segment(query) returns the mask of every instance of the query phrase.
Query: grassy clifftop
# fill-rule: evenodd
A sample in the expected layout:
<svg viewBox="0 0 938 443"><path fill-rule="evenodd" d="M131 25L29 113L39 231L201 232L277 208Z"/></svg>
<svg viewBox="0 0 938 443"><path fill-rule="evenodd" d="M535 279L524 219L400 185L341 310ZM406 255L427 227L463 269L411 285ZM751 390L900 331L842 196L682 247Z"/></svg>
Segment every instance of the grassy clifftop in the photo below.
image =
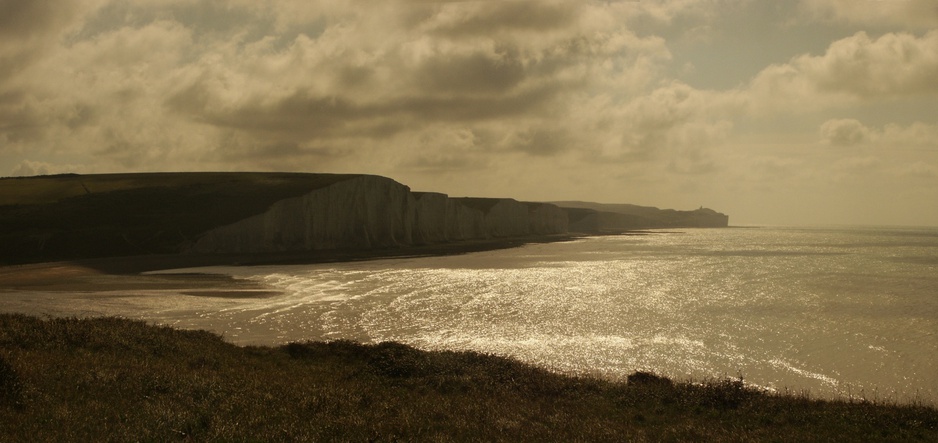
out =
<svg viewBox="0 0 938 443"><path fill-rule="evenodd" d="M178 253L204 231L263 212L276 201L297 196L334 183L352 178L357 175L283 173L153 173L139 174L66 175L0 179L0 244L5 245L0 254L0 265L69 259L132 255Z"/></svg>
<svg viewBox="0 0 938 443"><path fill-rule="evenodd" d="M938 441L938 409L919 406L900 406L861 402L831 402L765 394L748 389L736 380L723 380L701 385L677 383L648 374L633 374L628 384L561 376L508 359L472 353L425 352L391 342L372 346L344 342L291 344L276 348L235 346L208 332L175 330L122 319L40 319L19 315L0 315L0 441L166 441L170 440L273 441L887 441Z"/></svg>

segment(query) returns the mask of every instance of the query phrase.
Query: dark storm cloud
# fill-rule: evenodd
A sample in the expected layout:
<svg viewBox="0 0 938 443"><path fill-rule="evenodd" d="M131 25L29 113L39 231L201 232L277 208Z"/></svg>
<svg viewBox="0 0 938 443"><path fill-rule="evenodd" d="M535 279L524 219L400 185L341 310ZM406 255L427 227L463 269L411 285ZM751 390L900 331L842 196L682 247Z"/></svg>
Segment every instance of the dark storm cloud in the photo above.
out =
<svg viewBox="0 0 938 443"><path fill-rule="evenodd" d="M416 81L431 91L454 92L477 92L481 93L504 92L517 85L525 79L526 74L522 65L518 59L508 54L500 54L494 57L483 53L475 53L467 55L449 55L434 57L423 64L418 70L415 77Z"/></svg>
<svg viewBox="0 0 938 443"><path fill-rule="evenodd" d="M230 110L214 104L215 100L208 88L203 83L196 83L170 97L165 104L175 110L207 124L255 133L274 133L306 140L336 137L345 137L349 135L384 137L401 131L418 128L434 122L473 122L508 117L535 112L551 101L559 92L557 88L541 87L504 95L489 95L467 94L455 96L435 96L431 94L412 94L383 101L379 100L361 103L339 96L318 96L301 90L278 101L268 102L260 98L248 101Z"/></svg>
<svg viewBox="0 0 938 443"><path fill-rule="evenodd" d="M452 122L472 122L530 114L535 115L544 110L546 105L562 91L553 86L533 88L510 94L490 97L475 95L465 95L452 98L446 97L420 96L404 98L393 103L388 107L389 111L403 112L414 116L422 120Z"/></svg>
<svg viewBox="0 0 938 443"><path fill-rule="evenodd" d="M522 132L519 136L517 141L510 148L537 156L551 156L576 147L571 146L572 139L565 131L557 129L535 129Z"/></svg>
<svg viewBox="0 0 938 443"><path fill-rule="evenodd" d="M170 97L165 103L175 111L189 115L198 120L208 124L250 132L288 133L305 138L327 137L336 134L351 124L381 117L381 110L373 106L363 106L355 104L344 98L313 96L306 92L296 92L285 98L273 103L268 103L259 98L240 104L236 109L222 109L214 104L215 100L207 86L202 83L196 83Z"/></svg>
<svg viewBox="0 0 938 443"><path fill-rule="evenodd" d="M38 139L43 131L43 120L37 110L27 100L26 92L13 90L0 93L0 136L11 142L18 142Z"/></svg>
<svg viewBox="0 0 938 443"><path fill-rule="evenodd" d="M324 5L284 0L271 9L244 1L178 1L164 2L103 1L62 37L59 60L84 86L71 90L47 86L45 95L56 97L41 112L22 106L26 97L2 110L18 125L4 129L21 139L34 120L37 127L51 123L88 136L86 151L126 166L187 152L194 158L216 139L235 132L235 139L209 157L234 164L246 159L285 159L313 154L328 157L345 155L350 145L408 158L407 151L424 136L458 130L493 134L475 146L481 152L512 152L543 158L561 155L574 146L592 146L595 118L609 120L626 101L616 98L607 109L593 108L582 101L621 87L637 90L650 78L654 64L670 56L661 38L640 38L579 2L494 1L490 2L395 2L391 4ZM477 164L473 158L448 152L445 156L428 153L412 164L426 170ZM645 126L619 123L602 131L646 131ZM655 138L654 148L663 144L661 133L633 134L633 141ZM447 149L445 139L431 149ZM571 116L585 116L573 127ZM626 143L627 152L638 148Z"/></svg>
<svg viewBox="0 0 938 443"><path fill-rule="evenodd" d="M64 2L49 0L0 0L0 82L20 72L43 55L61 30L73 16L76 8L72 2Z"/></svg>
<svg viewBox="0 0 938 443"><path fill-rule="evenodd" d="M364 86L373 80L375 72L374 68L367 66L356 66L346 65L338 68L338 75L340 85L345 88L354 88Z"/></svg>
<svg viewBox="0 0 938 443"><path fill-rule="evenodd" d="M39 35L47 33L49 29L59 25L70 9L68 2L64 2L52 0L0 0L0 38L23 40Z"/></svg>
<svg viewBox="0 0 938 443"><path fill-rule="evenodd" d="M463 10L450 15L442 14L438 22L429 24L433 33L452 38L462 38L475 35L489 36L502 31L543 31L570 26L576 21L582 9L574 2L516 1L502 1L500 2L471 2L467 5L459 3L453 6Z"/></svg>
<svg viewBox="0 0 938 443"><path fill-rule="evenodd" d="M919 28L932 28L938 25L938 4L931 0L800 0L800 8L815 18L830 21L865 24L875 26L894 25Z"/></svg>
<svg viewBox="0 0 938 443"><path fill-rule="evenodd" d="M74 17L78 8L76 3L47 0L0 0L0 152L4 149L2 141L14 144L39 140L47 130L48 117L40 109L41 104L34 91L17 82L22 73L39 61L51 50L56 40ZM72 114L68 123L80 126L92 117L89 107L83 107Z"/></svg>
<svg viewBox="0 0 938 443"><path fill-rule="evenodd" d="M247 9L236 7L225 2L201 0L203 1L179 2L164 4L140 4L135 2L121 1L110 2L98 9L85 20L81 29L69 36L70 41L86 40L108 32L112 32L123 27L139 28L160 20L173 21L193 31L197 37L226 36L241 34L244 40L255 40L273 32L274 28L273 18L269 15L257 14Z"/></svg>
<svg viewBox="0 0 938 443"><path fill-rule="evenodd" d="M240 161L248 161L254 164L261 161L273 164L302 160L314 159L325 160L347 157L350 153L346 150L325 146L314 147L306 146L294 141L283 141L254 143L241 141L235 133L226 136L216 150L215 155L219 156L219 160L230 159L236 159Z"/></svg>
<svg viewBox="0 0 938 443"><path fill-rule="evenodd" d="M345 98L313 96L306 92L297 92L279 101L267 104L258 99L244 103L236 108L223 110L213 105L209 91L197 84L178 93L166 102L173 110L203 123L252 135L259 140L274 138L288 140L293 143L334 138L365 137L376 138L386 137L405 130L405 122L394 118L394 109L388 105L372 104L359 105Z"/></svg>
<svg viewBox="0 0 938 443"><path fill-rule="evenodd" d="M416 159L404 162L400 165L405 169L427 173L444 173L456 171L477 170L486 168L490 162L484 158L458 153L433 153L429 154L419 155Z"/></svg>
<svg viewBox="0 0 938 443"><path fill-rule="evenodd" d="M21 142L34 140L38 138L42 131L41 121L32 114L25 110L7 110L0 104L0 135L9 142Z"/></svg>
<svg viewBox="0 0 938 443"><path fill-rule="evenodd" d="M66 126L72 130L77 130L81 128L90 126L96 123L98 112L94 106L86 103L75 103L68 112L67 114L63 115L63 121Z"/></svg>

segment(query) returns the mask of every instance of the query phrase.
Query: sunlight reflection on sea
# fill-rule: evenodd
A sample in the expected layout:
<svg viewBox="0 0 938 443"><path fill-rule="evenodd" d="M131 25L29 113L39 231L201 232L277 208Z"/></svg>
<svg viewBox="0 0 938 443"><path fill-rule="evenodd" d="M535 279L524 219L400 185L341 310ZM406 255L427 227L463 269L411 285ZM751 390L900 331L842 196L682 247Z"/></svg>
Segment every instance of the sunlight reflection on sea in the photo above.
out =
<svg viewBox="0 0 938 443"><path fill-rule="evenodd" d="M610 236L455 256L372 261L340 264L199 269L246 279L283 292L269 298L217 299L181 296L121 298L94 309L185 327L211 329L240 344L273 344L299 340L349 339L367 342L394 340L426 349L472 350L511 356L559 371L621 379L635 370L648 370L678 378L743 377L749 383L769 389L809 390L814 396L860 396L889 400L938 402L938 230L813 229L693 229L636 236Z"/></svg>

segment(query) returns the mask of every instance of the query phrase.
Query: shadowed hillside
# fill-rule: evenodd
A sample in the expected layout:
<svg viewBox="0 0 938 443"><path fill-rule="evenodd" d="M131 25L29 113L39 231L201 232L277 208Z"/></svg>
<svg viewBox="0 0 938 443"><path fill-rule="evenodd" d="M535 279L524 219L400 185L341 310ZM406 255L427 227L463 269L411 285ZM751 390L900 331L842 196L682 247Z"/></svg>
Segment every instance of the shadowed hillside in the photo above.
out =
<svg viewBox="0 0 938 443"><path fill-rule="evenodd" d="M79 258L90 258L148 254L168 254L182 252L192 245L199 235L214 227L234 222L265 211L272 203L359 176L354 175L283 173L155 173L141 174L66 175L0 179L0 244L5 245L0 255L0 263L11 264Z"/></svg>

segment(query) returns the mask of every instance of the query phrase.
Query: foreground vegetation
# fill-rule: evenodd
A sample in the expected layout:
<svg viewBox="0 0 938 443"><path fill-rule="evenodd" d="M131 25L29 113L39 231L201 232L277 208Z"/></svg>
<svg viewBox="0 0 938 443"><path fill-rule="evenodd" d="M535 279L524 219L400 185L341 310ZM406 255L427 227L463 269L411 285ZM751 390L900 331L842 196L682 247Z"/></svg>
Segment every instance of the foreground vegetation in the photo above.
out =
<svg viewBox="0 0 938 443"><path fill-rule="evenodd" d="M920 405L893 405L856 401L831 402L759 393L732 379L702 384L677 383L649 374L635 373L624 383L561 376L508 359L468 352L424 352L399 344L364 345L347 342L289 344L281 347L237 347L205 331L183 331L122 319L41 319L20 315L0 314L0 441L163 441L167 440L282 441L497 441L715 441L938 441L938 410Z"/></svg>

